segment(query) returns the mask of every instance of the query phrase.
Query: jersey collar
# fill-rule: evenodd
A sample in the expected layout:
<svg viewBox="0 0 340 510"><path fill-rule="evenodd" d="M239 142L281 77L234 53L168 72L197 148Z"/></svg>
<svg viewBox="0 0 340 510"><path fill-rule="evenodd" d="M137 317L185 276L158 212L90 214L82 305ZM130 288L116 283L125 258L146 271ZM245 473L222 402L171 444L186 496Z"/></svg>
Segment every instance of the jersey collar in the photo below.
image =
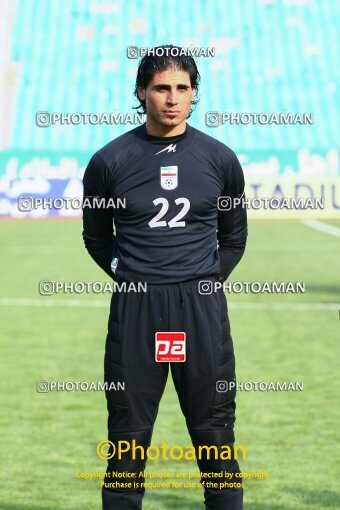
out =
<svg viewBox="0 0 340 510"><path fill-rule="evenodd" d="M188 146L191 142L194 132L190 125L186 123L186 128L185 132L179 135L171 137L158 137L146 134L146 125L145 123L137 129L135 133L138 143L142 144L145 151L149 154L153 154L157 158L161 157L164 155L176 155Z"/></svg>

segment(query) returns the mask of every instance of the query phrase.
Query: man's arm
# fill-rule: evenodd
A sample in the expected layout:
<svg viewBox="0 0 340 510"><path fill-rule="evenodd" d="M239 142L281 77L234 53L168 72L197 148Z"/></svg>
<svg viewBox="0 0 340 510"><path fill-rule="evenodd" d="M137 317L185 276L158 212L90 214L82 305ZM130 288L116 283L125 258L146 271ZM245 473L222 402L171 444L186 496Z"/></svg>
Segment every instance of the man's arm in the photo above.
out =
<svg viewBox="0 0 340 510"><path fill-rule="evenodd" d="M224 281L231 273L242 257L245 249L248 231L247 226L247 217L246 208L240 203L235 206L233 204L230 210L218 210L218 224L217 237L219 246L218 251L220 259L220 281ZM226 173L226 182L223 195L232 199L241 197L244 192L244 178L242 168L235 154L228 166L228 170Z"/></svg>
<svg viewBox="0 0 340 510"><path fill-rule="evenodd" d="M93 208L84 206L83 209L83 238L85 246L91 256L95 261L111 278L115 279L115 276L111 270L111 262L114 255L116 240L113 231L113 212L112 208ZM83 197L91 200L93 197L104 198L106 202L109 197L109 171L107 165L97 153L91 159L85 171L83 179L84 192Z"/></svg>

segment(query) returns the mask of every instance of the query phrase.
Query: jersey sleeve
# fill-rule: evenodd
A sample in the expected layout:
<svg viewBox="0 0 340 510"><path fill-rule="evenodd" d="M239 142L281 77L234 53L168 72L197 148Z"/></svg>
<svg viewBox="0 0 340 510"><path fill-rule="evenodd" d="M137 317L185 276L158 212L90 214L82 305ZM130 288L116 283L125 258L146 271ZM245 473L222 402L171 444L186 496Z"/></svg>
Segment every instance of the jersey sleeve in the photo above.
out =
<svg viewBox="0 0 340 510"><path fill-rule="evenodd" d="M84 201L83 208L83 238L86 249L95 261L111 278L115 279L115 276L111 269L111 262L114 255L116 245L116 241L113 230L113 209L110 207L92 207L88 205L94 197L107 200L109 198L110 180L110 173L107 165L97 152L91 159L86 168L83 179L83 197Z"/></svg>
<svg viewBox="0 0 340 510"><path fill-rule="evenodd" d="M236 266L242 257L245 249L248 231L247 224L247 216L246 209L241 200L232 200L239 199L244 195L244 187L245 185L243 171L236 155L230 150L231 155L228 159L224 166L225 183L223 193L223 197L229 197L228 199L232 205L229 209L222 210L223 202L220 205L218 213L218 227L217 232L218 246L218 250L220 261L220 281L224 281L230 274Z"/></svg>

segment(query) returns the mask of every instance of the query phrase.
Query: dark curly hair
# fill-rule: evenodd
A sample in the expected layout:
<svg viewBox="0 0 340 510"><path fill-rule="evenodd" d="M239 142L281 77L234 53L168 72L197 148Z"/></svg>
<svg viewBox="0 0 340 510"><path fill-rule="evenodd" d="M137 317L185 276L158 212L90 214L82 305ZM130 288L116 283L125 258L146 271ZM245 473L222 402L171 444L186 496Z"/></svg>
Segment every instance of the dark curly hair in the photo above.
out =
<svg viewBox="0 0 340 510"><path fill-rule="evenodd" d="M197 97L200 77L195 61L192 56L181 55L182 48L174 45L161 45L153 48L150 55L145 55L140 61L138 67L134 92L134 95L140 103L135 109L142 108L143 113L147 113L145 100L140 100L138 93L138 87L146 88L156 73L165 71L169 69L185 71L189 73L191 86L195 91L195 98L191 103L190 116L198 102L199 101ZM159 56L157 55L157 51L160 47L164 51L159 51ZM177 52L171 49L177 49Z"/></svg>

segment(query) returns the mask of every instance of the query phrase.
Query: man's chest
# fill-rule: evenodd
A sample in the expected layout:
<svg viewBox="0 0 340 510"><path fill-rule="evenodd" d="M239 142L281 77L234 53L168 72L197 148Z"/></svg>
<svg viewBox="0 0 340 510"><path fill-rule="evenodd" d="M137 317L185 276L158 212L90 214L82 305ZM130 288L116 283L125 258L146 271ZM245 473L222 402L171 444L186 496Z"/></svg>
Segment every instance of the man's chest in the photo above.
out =
<svg viewBox="0 0 340 510"><path fill-rule="evenodd" d="M214 217L217 213L217 201L223 190L223 180L220 173L208 162L202 162L193 158L181 158L173 156L160 158L143 158L132 165L127 163L116 171L112 190L112 194L115 199L119 198L124 200L126 207L118 212L118 216L122 219L147 219L151 228L158 226L184 226L182 221L198 221Z"/></svg>

